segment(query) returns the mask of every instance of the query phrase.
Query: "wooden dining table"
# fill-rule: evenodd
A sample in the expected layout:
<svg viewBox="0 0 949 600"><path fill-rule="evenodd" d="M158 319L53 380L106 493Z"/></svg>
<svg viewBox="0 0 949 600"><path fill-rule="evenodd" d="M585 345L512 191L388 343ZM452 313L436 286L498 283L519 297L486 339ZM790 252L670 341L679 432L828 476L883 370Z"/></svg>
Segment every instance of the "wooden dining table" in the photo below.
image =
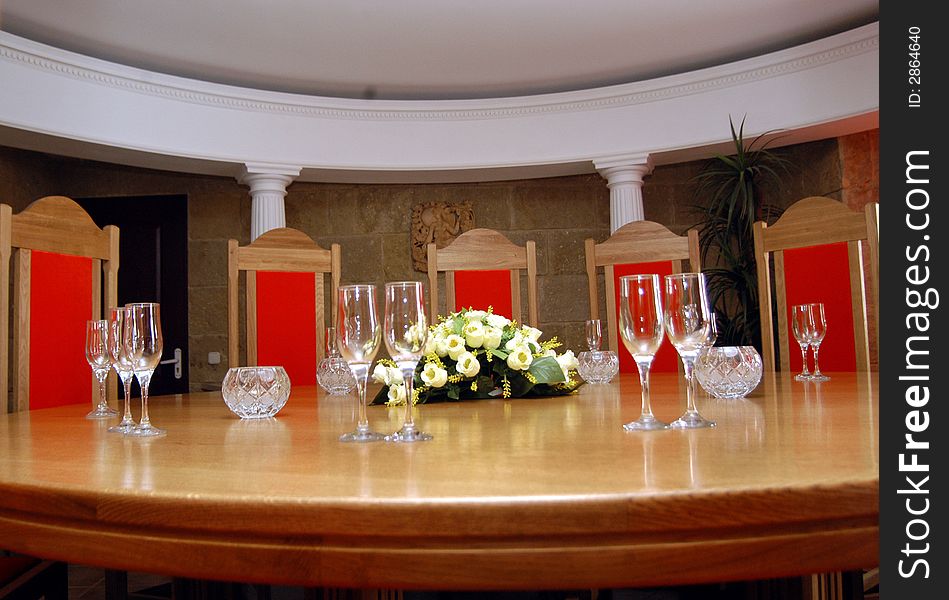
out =
<svg viewBox="0 0 949 600"><path fill-rule="evenodd" d="M84 404L0 416L0 548L57 560L182 577L315 586L464 590L628 587L754 579L871 567L878 556L878 376L864 373L833 373L826 383L801 383L784 374L766 375L758 389L746 399L716 400L700 392L699 409L718 424L712 429L626 432L621 425L640 415L640 389L637 377L624 373L608 384L587 384L571 396L431 404L418 407L418 425L435 436L432 442L344 444L337 437L354 427L354 396L327 396L313 387L295 387L286 406L273 420L236 419L215 392L151 398L151 421L169 432L164 438L138 439L106 432L111 422L86 421ZM659 419L672 420L684 410L684 387L677 374L653 374L653 407ZM375 406L369 408L370 426L384 433L397 430L404 409Z"/></svg>

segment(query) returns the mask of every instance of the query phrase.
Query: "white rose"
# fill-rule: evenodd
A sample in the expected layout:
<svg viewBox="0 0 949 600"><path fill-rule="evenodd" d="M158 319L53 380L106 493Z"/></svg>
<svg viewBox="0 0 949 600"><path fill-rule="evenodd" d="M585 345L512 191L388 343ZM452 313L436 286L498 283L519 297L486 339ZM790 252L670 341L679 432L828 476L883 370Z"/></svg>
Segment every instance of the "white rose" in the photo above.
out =
<svg viewBox="0 0 949 600"><path fill-rule="evenodd" d="M444 357L448 355L447 336L446 330L442 327L438 327L435 331L431 339L434 339L434 352L440 357Z"/></svg>
<svg viewBox="0 0 949 600"><path fill-rule="evenodd" d="M393 367L388 367L381 363L377 363L372 374L372 378L374 382L381 383L387 386L391 386L393 383L397 383L402 381L401 371Z"/></svg>
<svg viewBox="0 0 949 600"><path fill-rule="evenodd" d="M552 349L549 349L543 353L542 356L547 357L555 357L556 359L557 355L556 352Z"/></svg>
<svg viewBox="0 0 949 600"><path fill-rule="evenodd" d="M521 346L524 345L524 338L520 332L515 332L512 338L505 343L505 350L512 351Z"/></svg>
<svg viewBox="0 0 949 600"><path fill-rule="evenodd" d="M487 349L497 349L500 345L500 343L503 333L502 329L489 325L484 328L484 332L483 347Z"/></svg>
<svg viewBox="0 0 949 600"><path fill-rule="evenodd" d="M415 351L419 350L423 343L427 338L427 328L423 320L407 328L403 337L404 337L405 342L412 345L412 350Z"/></svg>
<svg viewBox="0 0 949 600"><path fill-rule="evenodd" d="M463 332L466 344L471 348L480 348L483 343L485 329L481 321L471 321L464 327Z"/></svg>
<svg viewBox="0 0 949 600"><path fill-rule="evenodd" d="M569 371L577 369L578 365L578 361L572 350L568 350L561 355L555 357L562 370L563 370L565 381L570 381Z"/></svg>
<svg viewBox="0 0 949 600"><path fill-rule="evenodd" d="M437 339L433 336L429 336L426 341L423 351L423 355L428 355L433 353L437 353Z"/></svg>
<svg viewBox="0 0 949 600"><path fill-rule="evenodd" d="M470 352L464 352L457 358L457 363L455 367L457 372L466 377L474 377L480 372L480 364L475 355Z"/></svg>
<svg viewBox="0 0 949 600"><path fill-rule="evenodd" d="M403 404L405 401L406 393L404 385L391 385L388 390L388 404Z"/></svg>
<svg viewBox="0 0 949 600"><path fill-rule="evenodd" d="M446 342L447 354L452 360L456 360L461 353L466 351L464 338L458 335L452 334L447 337Z"/></svg>
<svg viewBox="0 0 949 600"><path fill-rule="evenodd" d="M529 340L533 342L537 342L542 334L540 330L536 328L528 326L521 327L521 333Z"/></svg>
<svg viewBox="0 0 949 600"><path fill-rule="evenodd" d="M506 362L509 367L516 370L527 370L532 362L533 360L533 355L529 348L525 345L517 347L509 354Z"/></svg>
<svg viewBox="0 0 949 600"><path fill-rule="evenodd" d="M493 314L489 314L486 318L487 324L498 329L502 329L508 325L512 322L507 318L501 315Z"/></svg>
<svg viewBox="0 0 949 600"><path fill-rule="evenodd" d="M443 387L447 382L448 375L446 370L439 367L434 363L427 363L421 374L421 378L424 383L430 387L435 388Z"/></svg>
<svg viewBox="0 0 949 600"><path fill-rule="evenodd" d="M463 317L470 322L473 321L481 321L488 313L482 310L472 310L464 313Z"/></svg>

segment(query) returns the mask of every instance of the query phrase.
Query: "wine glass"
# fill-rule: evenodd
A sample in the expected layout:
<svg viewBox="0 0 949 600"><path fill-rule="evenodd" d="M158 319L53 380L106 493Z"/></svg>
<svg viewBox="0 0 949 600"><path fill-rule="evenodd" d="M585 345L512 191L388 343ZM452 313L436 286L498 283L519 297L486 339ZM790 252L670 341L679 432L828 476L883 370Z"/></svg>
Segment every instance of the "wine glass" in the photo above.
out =
<svg viewBox="0 0 949 600"><path fill-rule="evenodd" d="M808 341L813 348L815 364L814 372L810 376L810 381L825 381L831 378L821 373L819 366L819 348L826 334L826 321L823 303L813 303L807 305L807 320L806 325Z"/></svg>
<svg viewBox="0 0 949 600"><path fill-rule="evenodd" d="M127 435L139 437L160 436L166 434L165 430L156 427L151 424L148 411L148 389L154 370L160 362L163 349L163 343L160 319L160 308L158 303L132 303L125 306L129 309L127 318L132 328L129 341L129 348L132 359L134 374L140 385L142 396L142 414L139 424L130 430Z"/></svg>
<svg viewBox="0 0 949 600"><path fill-rule="evenodd" d="M687 387L687 408L683 415L671 423L670 427L687 429L709 427L715 426L715 422L705 419L698 411L695 404L696 391L695 387L694 368L695 362L700 352L707 343L710 327L709 309L707 301L704 275L700 273L684 273L665 276L665 330L667 335L679 354L683 365Z"/></svg>
<svg viewBox="0 0 949 600"><path fill-rule="evenodd" d="M586 321L585 326L586 340L589 352L594 352L599 351L602 340L602 327L600 319L591 319Z"/></svg>
<svg viewBox="0 0 949 600"><path fill-rule="evenodd" d="M104 320L88 320L86 324L85 356L98 382L99 392L99 398L96 406L86 415L86 419L102 419L114 417L118 413L108 405L106 397L106 379L111 368L111 357L109 353L108 334L108 322Z"/></svg>
<svg viewBox="0 0 949 600"><path fill-rule="evenodd" d="M414 377L417 364L423 353L428 333L425 314L422 283L411 281L388 283L385 287L385 308L384 321L385 343L389 354L401 370L404 381L406 408L402 429L386 437L386 441L409 442L432 440L432 435L416 429L413 416Z"/></svg>
<svg viewBox="0 0 949 600"><path fill-rule="evenodd" d="M384 436L369 429L366 405L366 388L370 366L379 348L381 340L381 328L377 315L374 285L349 285L340 287L338 291L337 332L337 346L342 356L348 363L356 382L358 408L357 427L355 431L342 435L339 441L348 442L369 442L382 440Z"/></svg>
<svg viewBox="0 0 949 600"><path fill-rule="evenodd" d="M666 429L669 425L657 419L652 412L650 403L649 376L651 365L663 339L663 325L659 278L655 273L650 275L632 275L620 277L620 333L624 344L636 362L639 372L642 391L642 404L641 415L637 420L624 424L624 428L628 431Z"/></svg>
<svg viewBox="0 0 949 600"><path fill-rule="evenodd" d="M801 349L802 355L802 372L795 376L795 380L800 381L806 381L812 379L808 369L807 349L809 345L809 341L807 328L808 314L807 305L793 305L791 311L792 332Z"/></svg>
<svg viewBox="0 0 949 600"><path fill-rule="evenodd" d="M127 433L135 426L130 407L130 389L134 371L133 367L132 352L128 351L129 334L132 328L127 326L129 309L123 308L111 308L108 323L108 332L109 350L113 367L122 382L124 391L124 408L123 417L119 424L109 428L108 432L121 433Z"/></svg>

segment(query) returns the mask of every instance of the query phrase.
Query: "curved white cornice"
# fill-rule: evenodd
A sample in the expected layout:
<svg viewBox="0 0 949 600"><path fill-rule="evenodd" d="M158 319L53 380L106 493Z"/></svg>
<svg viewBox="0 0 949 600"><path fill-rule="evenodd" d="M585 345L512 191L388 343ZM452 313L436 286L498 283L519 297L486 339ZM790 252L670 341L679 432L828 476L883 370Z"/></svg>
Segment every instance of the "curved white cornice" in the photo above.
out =
<svg viewBox="0 0 949 600"><path fill-rule="evenodd" d="M727 140L727 116L748 114L747 130L806 127L872 112L878 108L879 25L874 24L805 45L725 65L647 81L587 90L513 98L470 100L412 101L367 100L315 97L240 88L149 72L70 53L0 31L0 125L135 151L230 163L265 162L304 165L304 179L318 171L423 171L508 168L529 165L574 164L606 156L669 151Z"/></svg>

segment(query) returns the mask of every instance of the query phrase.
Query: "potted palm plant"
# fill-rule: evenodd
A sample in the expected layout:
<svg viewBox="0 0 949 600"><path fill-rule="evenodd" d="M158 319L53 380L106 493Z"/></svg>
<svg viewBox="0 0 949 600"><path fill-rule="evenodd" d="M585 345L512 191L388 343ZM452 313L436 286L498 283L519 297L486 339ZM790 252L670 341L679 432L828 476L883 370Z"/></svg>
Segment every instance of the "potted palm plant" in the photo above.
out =
<svg viewBox="0 0 949 600"><path fill-rule="evenodd" d="M707 162L695 179L695 193L702 219L699 229L700 243L710 302L718 321L718 343L725 345L752 345L761 351L761 335L759 323L759 304L752 224L759 220L769 221L781 212L764 200L766 190L780 183L780 173L787 172L789 161L767 149L768 143L775 140L769 131L746 144L743 135L744 117L737 130L729 118L734 154L716 156Z"/></svg>

